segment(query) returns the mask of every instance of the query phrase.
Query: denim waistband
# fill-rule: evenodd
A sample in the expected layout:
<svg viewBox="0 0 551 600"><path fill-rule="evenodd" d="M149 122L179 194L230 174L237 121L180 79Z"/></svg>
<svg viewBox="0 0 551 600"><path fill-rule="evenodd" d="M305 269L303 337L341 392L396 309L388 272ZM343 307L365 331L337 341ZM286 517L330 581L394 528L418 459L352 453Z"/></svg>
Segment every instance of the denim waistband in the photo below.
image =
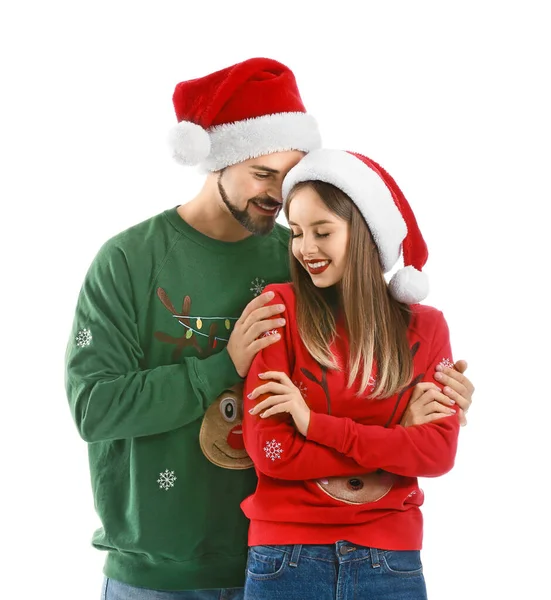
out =
<svg viewBox="0 0 551 600"><path fill-rule="evenodd" d="M298 566L301 557L305 557L318 560L332 562L336 560L341 563L359 560L366 560L370 561L373 567L378 567L380 563L379 554L382 550L376 548L361 546L345 541L339 541L333 544L323 545L266 545L265 547L274 549L289 555L289 566L294 567Z"/></svg>

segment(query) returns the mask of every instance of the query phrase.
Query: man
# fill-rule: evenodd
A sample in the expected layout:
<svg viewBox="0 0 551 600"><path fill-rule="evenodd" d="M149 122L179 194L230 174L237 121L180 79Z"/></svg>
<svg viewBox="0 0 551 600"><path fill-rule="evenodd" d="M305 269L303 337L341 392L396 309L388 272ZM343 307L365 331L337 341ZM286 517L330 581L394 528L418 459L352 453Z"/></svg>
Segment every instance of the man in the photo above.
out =
<svg viewBox="0 0 551 600"><path fill-rule="evenodd" d="M199 164L208 174L203 188L194 199L131 228L109 240L94 259L81 290L67 354L67 396L80 434L88 443L94 502L103 527L94 534L93 546L106 551L104 599L241 599L247 551L247 523L239 505L256 488L254 470L241 466L222 468L205 451L200 439L207 410L220 395L235 393L258 350L279 340L268 332L284 324L274 317L281 308L263 306L270 298L260 293L267 283L288 281L288 230L275 222L281 206L281 188L284 175L309 151L322 145L315 120L306 113L292 71L274 60L254 58L198 79L177 84L173 98L178 122L172 137L175 157L185 165ZM473 387L465 377L449 368L445 381L459 406L469 407ZM407 417L412 425L434 413L418 397ZM221 401L217 415L221 424L233 422L240 407ZM241 432L233 426L232 440Z"/></svg>

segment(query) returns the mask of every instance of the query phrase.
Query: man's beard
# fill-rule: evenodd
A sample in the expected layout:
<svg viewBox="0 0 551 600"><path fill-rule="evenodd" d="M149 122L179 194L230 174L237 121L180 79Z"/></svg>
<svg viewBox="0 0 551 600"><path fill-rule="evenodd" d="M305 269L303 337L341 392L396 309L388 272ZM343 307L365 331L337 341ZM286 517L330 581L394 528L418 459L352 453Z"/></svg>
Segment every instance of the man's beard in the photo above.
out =
<svg viewBox="0 0 551 600"><path fill-rule="evenodd" d="M254 235L259 236L268 235L272 230L275 224L275 216L264 215L260 215L256 218L252 217L249 212L249 206L251 202L256 202L272 206L280 206L280 203L267 195L250 198L247 202L247 206L244 210L240 210L232 204L221 182L221 178L222 172L218 179L218 186L219 192L224 203L234 218L246 229Z"/></svg>

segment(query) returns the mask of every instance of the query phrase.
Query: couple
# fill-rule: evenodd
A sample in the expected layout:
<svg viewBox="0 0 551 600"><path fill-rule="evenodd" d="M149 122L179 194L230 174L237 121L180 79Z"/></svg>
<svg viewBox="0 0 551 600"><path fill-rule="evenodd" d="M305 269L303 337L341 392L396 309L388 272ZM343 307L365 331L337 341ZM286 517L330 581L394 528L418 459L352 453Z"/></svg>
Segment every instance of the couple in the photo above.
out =
<svg viewBox="0 0 551 600"><path fill-rule="evenodd" d="M421 271L428 253L410 208L393 179L375 162L358 154L322 149L316 123L305 111L292 71L274 60L255 58L199 79L178 83L173 97L178 123L172 138L175 155L183 164L198 164L208 173L203 189L190 201L131 228L106 242L94 259L81 290L67 353L67 395L80 434L88 443L94 502L103 526L93 536L93 546L106 551L104 600L284 598L333 598L355 585L357 597L425 598L420 559L422 494L415 477L441 475L453 465L460 419L471 402L473 386L463 374L464 362L453 366L446 324L439 311L418 304L426 295L426 280ZM223 451L231 463L224 469L205 457L199 439L211 406L220 397L217 427L231 426ZM235 405L224 400L230 390L238 390L245 377L243 436ZM402 254L405 265L386 286L384 276ZM274 223L282 203L292 231ZM256 469L243 467L244 445Z"/></svg>

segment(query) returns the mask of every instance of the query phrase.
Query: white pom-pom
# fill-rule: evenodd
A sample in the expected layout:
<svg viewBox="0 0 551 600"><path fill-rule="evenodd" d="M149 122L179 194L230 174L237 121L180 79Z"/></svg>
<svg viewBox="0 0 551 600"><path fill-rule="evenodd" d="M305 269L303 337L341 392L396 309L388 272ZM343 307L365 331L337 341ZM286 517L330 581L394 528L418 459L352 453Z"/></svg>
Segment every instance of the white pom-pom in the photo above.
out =
<svg viewBox="0 0 551 600"><path fill-rule="evenodd" d="M390 294L397 300L406 304L416 304L426 298L429 292L429 288L428 277L423 273L411 266L407 266L395 272L389 283Z"/></svg>
<svg viewBox="0 0 551 600"><path fill-rule="evenodd" d="M211 148L211 142L208 133L200 126L192 122L182 121L172 128L169 134L169 144L173 151L173 157L180 163L186 166L192 166L197 165L206 159L209 155Z"/></svg>

